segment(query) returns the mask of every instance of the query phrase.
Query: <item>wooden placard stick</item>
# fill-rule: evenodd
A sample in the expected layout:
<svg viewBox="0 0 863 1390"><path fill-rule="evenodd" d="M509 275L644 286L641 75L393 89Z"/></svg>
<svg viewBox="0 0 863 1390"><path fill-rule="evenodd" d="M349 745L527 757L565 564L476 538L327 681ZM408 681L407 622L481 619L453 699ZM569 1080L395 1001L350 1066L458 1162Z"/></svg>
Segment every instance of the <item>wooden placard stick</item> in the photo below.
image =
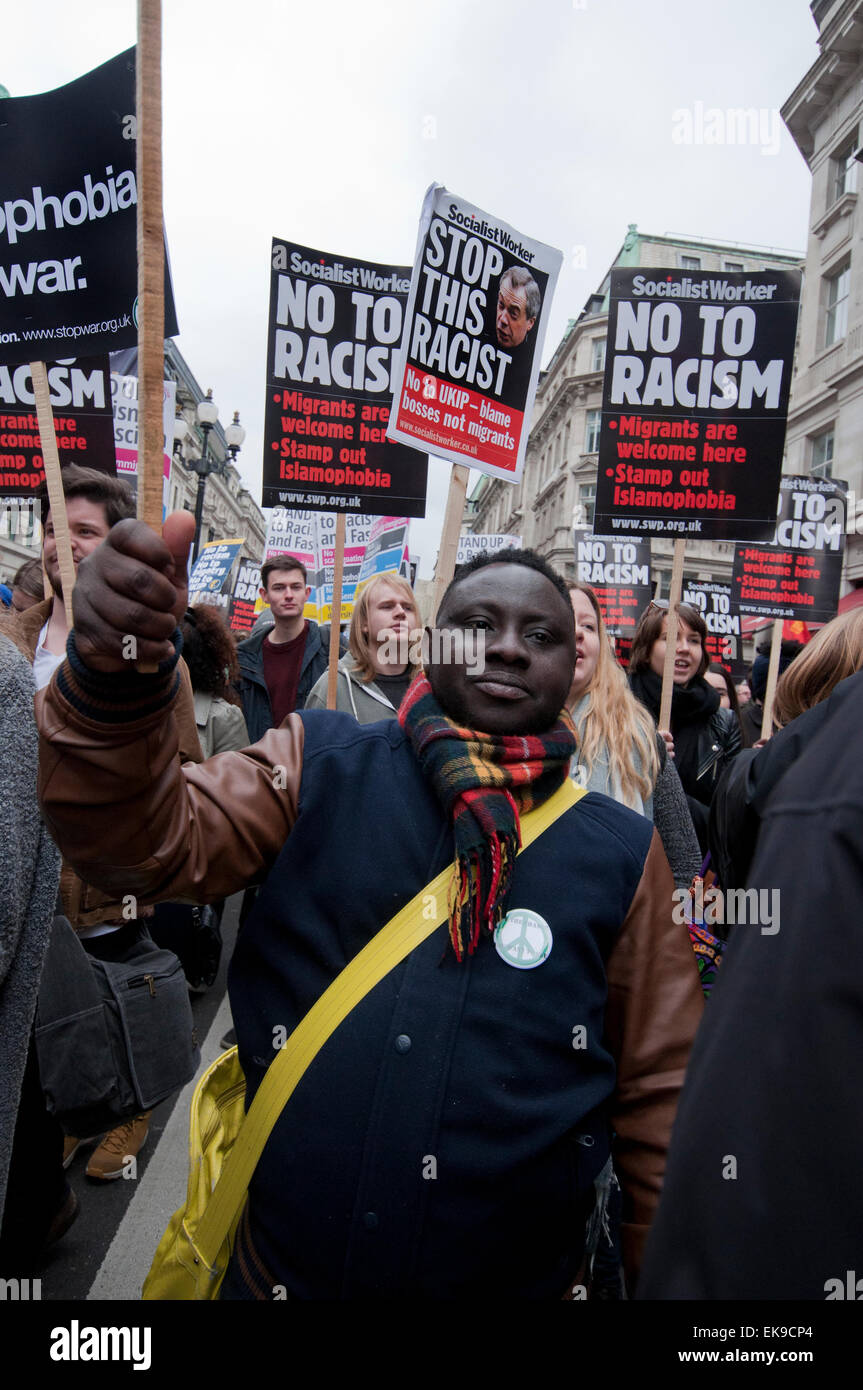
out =
<svg viewBox="0 0 863 1390"><path fill-rule="evenodd" d="M767 680L764 700L761 739L767 739L771 737L773 732L773 706L778 678L784 620L776 619L773 624Z"/></svg>
<svg viewBox="0 0 863 1390"><path fill-rule="evenodd" d="M685 550L685 539L677 538L674 542L670 592L669 596L665 659L663 669L662 687L658 728L665 731L670 729L674 669L678 624L677 606L681 599Z"/></svg>
<svg viewBox="0 0 863 1390"><path fill-rule="evenodd" d="M455 570L469 474L469 467L455 463L452 468L434 583L431 618L432 623L436 622L437 612L444 593L453 576Z"/></svg>
<svg viewBox="0 0 863 1390"><path fill-rule="evenodd" d="M137 143L138 359L138 517L161 533L163 484L164 258L162 178L161 20L161 0L138 0L138 36L136 74Z"/></svg>
<svg viewBox="0 0 863 1390"><path fill-rule="evenodd" d="M346 513L338 512L336 519L333 585L330 625L330 633L328 663L327 701L326 706L328 710L334 710L336 705L339 652L339 643L345 542L346 534Z"/></svg>
<svg viewBox="0 0 863 1390"><path fill-rule="evenodd" d="M59 458L46 367L42 360L30 364L39 428L41 448L45 470L52 522L57 550L67 627L71 631L73 626L72 597L75 581L75 572ZM45 598L49 597L51 591L46 582Z"/></svg>

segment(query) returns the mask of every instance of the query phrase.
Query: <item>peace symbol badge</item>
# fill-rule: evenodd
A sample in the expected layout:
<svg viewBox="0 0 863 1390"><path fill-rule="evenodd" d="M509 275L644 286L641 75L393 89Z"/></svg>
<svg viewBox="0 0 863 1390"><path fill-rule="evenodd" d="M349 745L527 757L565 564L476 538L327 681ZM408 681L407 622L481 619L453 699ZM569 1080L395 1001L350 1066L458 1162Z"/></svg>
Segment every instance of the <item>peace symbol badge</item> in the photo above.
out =
<svg viewBox="0 0 863 1390"><path fill-rule="evenodd" d="M516 909L508 912L496 929L494 935L495 948L502 959L509 965L518 969L532 969L542 964L549 956L553 942L551 929L543 917L529 909Z"/></svg>

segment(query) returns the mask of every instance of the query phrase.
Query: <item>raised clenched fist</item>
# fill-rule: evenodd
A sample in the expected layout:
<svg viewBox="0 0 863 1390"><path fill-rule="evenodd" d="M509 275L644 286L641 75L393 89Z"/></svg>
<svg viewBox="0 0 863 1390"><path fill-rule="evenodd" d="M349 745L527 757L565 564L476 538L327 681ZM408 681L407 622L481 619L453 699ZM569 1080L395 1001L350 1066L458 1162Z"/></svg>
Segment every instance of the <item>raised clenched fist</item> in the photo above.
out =
<svg viewBox="0 0 863 1390"><path fill-rule="evenodd" d="M85 664L95 670L110 671L130 670L130 664L153 665L173 656L171 637L187 604L187 558L194 535L194 518L188 512L176 512L166 519L161 538L145 523L128 519L115 524L102 544L80 564L73 596L74 629L78 652Z"/></svg>

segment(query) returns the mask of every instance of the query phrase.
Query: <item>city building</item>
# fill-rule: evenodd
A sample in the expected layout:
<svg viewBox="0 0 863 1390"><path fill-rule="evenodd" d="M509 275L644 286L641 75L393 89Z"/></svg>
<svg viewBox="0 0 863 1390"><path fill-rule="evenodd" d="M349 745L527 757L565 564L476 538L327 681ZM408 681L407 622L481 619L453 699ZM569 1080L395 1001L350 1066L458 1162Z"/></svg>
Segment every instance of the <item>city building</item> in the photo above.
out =
<svg viewBox="0 0 863 1390"><path fill-rule="evenodd" d="M812 173L809 229L795 377L793 381L786 441L785 471L846 480L856 508L846 541L845 577L852 588L863 588L863 269L863 219L858 212L859 163L863 148L863 0L817 0L810 6L818 31L820 55L782 107L783 120Z"/></svg>
<svg viewBox="0 0 863 1390"><path fill-rule="evenodd" d="M610 271L577 318L572 319L547 368L540 376L522 480L516 485L482 475L467 501L464 529L477 533L518 535L567 577L574 576L573 526L591 526L593 519L610 285ZM632 223L612 265L689 269L709 272L799 268L803 254L679 236L642 235ZM727 581L731 574L733 543L688 540L685 578ZM651 539L652 569L660 597L669 595L673 540Z"/></svg>

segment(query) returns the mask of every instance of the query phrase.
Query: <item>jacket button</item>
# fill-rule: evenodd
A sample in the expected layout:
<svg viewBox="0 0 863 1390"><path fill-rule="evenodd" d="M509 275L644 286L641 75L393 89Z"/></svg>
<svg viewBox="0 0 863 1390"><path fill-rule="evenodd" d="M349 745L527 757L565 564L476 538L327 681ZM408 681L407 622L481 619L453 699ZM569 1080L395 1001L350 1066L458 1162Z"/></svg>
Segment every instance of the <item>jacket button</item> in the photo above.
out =
<svg viewBox="0 0 863 1390"><path fill-rule="evenodd" d="M412 1044L409 1036L405 1034L400 1034L395 1041L395 1049L400 1054L406 1054L410 1049Z"/></svg>
<svg viewBox="0 0 863 1390"><path fill-rule="evenodd" d="M364 1213L363 1219L363 1223L366 1229L373 1230L378 1227L378 1217L376 1213L372 1211Z"/></svg>

